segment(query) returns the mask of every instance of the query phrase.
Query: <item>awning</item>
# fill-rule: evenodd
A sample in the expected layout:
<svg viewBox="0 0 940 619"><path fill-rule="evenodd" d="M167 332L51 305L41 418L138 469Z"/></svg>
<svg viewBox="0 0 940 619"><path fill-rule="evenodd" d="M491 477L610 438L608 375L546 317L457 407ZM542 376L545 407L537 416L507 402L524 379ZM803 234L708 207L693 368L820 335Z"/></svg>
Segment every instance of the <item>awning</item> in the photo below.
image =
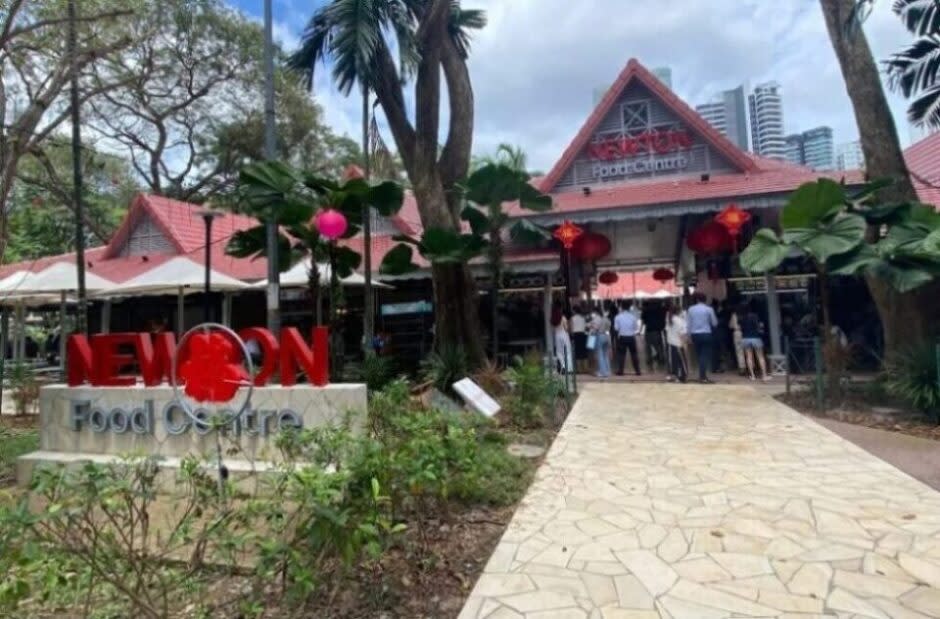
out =
<svg viewBox="0 0 940 619"><path fill-rule="evenodd" d="M169 260L121 284L116 285L95 295L99 297L110 297L136 295L147 295L151 296L168 295L203 292L205 283L205 270L204 266L186 257L179 256ZM210 285L212 291L233 291L251 288L251 285L214 270L210 270Z"/></svg>

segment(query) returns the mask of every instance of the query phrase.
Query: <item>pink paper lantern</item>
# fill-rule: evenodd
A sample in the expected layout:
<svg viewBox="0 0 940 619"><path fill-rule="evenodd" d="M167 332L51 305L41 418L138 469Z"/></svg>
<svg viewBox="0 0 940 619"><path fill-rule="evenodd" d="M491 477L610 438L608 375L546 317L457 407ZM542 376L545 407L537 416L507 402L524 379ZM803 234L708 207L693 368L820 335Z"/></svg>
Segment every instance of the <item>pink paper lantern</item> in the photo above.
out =
<svg viewBox="0 0 940 619"><path fill-rule="evenodd" d="M341 213L334 209L327 209L318 213L315 218L315 225L320 234L331 240L335 240L339 238L346 232L348 225L346 217Z"/></svg>

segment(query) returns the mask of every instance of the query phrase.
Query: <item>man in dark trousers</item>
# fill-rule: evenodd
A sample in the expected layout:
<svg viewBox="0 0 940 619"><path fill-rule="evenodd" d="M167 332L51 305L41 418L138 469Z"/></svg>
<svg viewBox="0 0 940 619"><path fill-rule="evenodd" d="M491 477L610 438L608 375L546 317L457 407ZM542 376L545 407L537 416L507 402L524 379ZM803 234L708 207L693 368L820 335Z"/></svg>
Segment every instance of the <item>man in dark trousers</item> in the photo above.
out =
<svg viewBox="0 0 940 619"><path fill-rule="evenodd" d="M645 351L648 370L652 373L658 364L666 368L666 357L663 344L663 335L665 328L665 309L659 301L648 301L644 304L641 316L645 331Z"/></svg>
<svg viewBox="0 0 940 619"><path fill-rule="evenodd" d="M637 353L636 338L639 322L637 318L631 311L632 300L625 300L620 302L620 311L614 319L614 328L617 333L617 374L623 376L625 367L625 355L629 350L634 370L637 376L641 375Z"/></svg>
<svg viewBox="0 0 940 619"><path fill-rule="evenodd" d="M707 374L707 370L712 361L713 334L718 324L717 317L712 307L707 304L705 295L697 291L693 296L694 303L687 311L687 329L694 346L699 368L699 379L701 383L712 383Z"/></svg>

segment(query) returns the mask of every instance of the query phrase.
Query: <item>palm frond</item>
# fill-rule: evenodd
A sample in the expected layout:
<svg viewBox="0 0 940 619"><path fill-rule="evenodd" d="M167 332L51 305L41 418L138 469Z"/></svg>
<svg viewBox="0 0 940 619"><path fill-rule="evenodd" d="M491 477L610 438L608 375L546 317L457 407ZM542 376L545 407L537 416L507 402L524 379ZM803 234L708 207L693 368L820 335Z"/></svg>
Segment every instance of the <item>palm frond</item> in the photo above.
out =
<svg viewBox="0 0 940 619"><path fill-rule="evenodd" d="M329 16L325 10L321 10L311 18L302 35L300 47L291 54L288 59L288 67L301 76L303 83L308 90L312 87L315 68L318 63L324 61L329 52L329 46L331 26Z"/></svg>
<svg viewBox="0 0 940 619"><path fill-rule="evenodd" d="M938 71L940 71L940 37L934 36L918 39L905 49L891 57L885 64L891 87L902 92L904 96L910 98L922 90L929 89L937 83Z"/></svg>
<svg viewBox="0 0 940 619"><path fill-rule="evenodd" d="M462 9L459 0L453 0L451 4L451 13L449 25L449 31L456 45L461 56L465 59L469 56L471 37L470 30L475 29L477 30L485 27L487 20L485 11L476 9Z"/></svg>
<svg viewBox="0 0 940 619"><path fill-rule="evenodd" d="M913 101L909 107L908 114L909 120L916 125L926 125L932 128L940 129L940 86L936 86L928 90L924 90L918 98Z"/></svg>
<svg viewBox="0 0 940 619"><path fill-rule="evenodd" d="M923 36L940 33L940 0L895 0L892 7L893 11L901 17L907 29L917 36Z"/></svg>

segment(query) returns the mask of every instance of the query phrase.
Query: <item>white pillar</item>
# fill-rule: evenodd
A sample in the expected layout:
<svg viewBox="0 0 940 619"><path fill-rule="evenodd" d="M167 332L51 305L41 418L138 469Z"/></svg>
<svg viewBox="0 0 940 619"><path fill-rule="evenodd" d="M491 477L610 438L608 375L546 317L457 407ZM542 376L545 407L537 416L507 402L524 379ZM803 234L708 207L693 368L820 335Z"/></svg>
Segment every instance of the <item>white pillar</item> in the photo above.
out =
<svg viewBox="0 0 940 619"><path fill-rule="evenodd" d="M781 321L779 301L776 285L775 276L771 273L765 274L766 290L766 295L768 311L768 321L770 340L771 355L778 355L782 354L781 336Z"/></svg>
<svg viewBox="0 0 940 619"><path fill-rule="evenodd" d="M25 361L25 338L26 334L25 329L25 305L21 303L17 306L16 313L16 338L15 359L19 362Z"/></svg>
<svg viewBox="0 0 940 619"><path fill-rule="evenodd" d="M112 302L110 298L103 300L101 311L101 332L105 334L110 333L111 314Z"/></svg>
<svg viewBox="0 0 940 619"><path fill-rule="evenodd" d="M232 292L223 292L222 309L222 324L227 327L231 327L232 305Z"/></svg>
<svg viewBox="0 0 940 619"><path fill-rule="evenodd" d="M59 344L60 362L60 367L63 377L65 376L66 360L66 344L68 336L67 329L67 316L66 293L64 290L60 292L60 340Z"/></svg>
<svg viewBox="0 0 940 619"><path fill-rule="evenodd" d="M546 348L546 357L551 357L553 346L554 341L551 323L552 299L552 288L553 278L551 273L547 273L545 283L543 294L543 304L544 324Z"/></svg>

